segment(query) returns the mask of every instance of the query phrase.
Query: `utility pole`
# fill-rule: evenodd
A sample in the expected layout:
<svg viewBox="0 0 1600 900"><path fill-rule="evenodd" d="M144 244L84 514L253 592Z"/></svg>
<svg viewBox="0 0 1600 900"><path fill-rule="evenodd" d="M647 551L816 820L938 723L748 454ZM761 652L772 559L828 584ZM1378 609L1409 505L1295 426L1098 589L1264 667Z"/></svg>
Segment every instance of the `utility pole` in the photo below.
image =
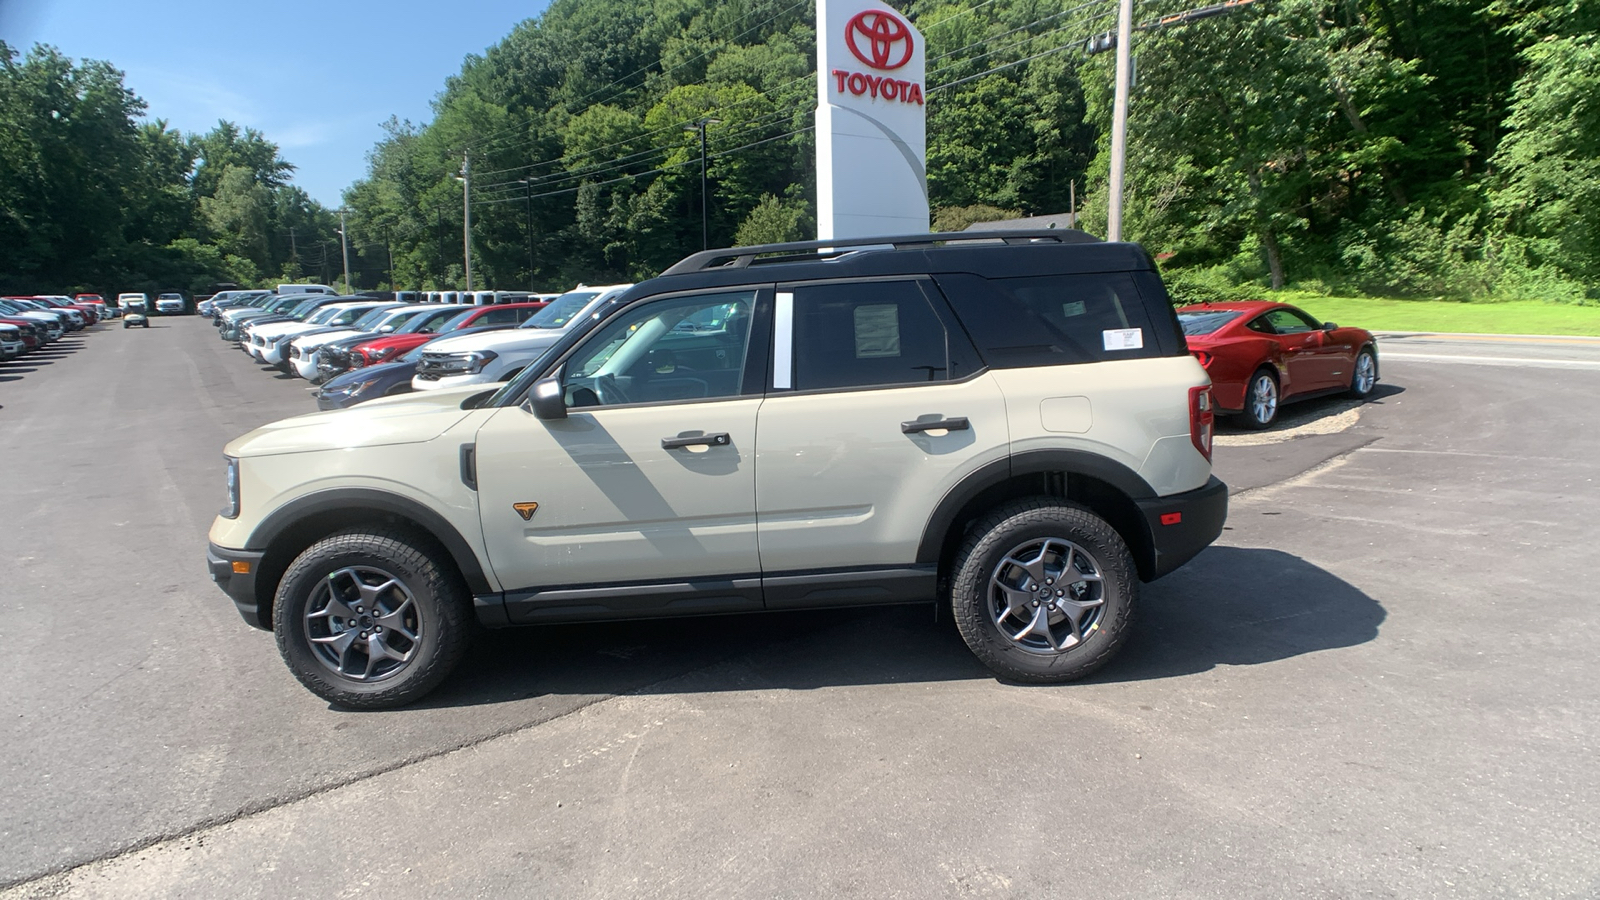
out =
<svg viewBox="0 0 1600 900"><path fill-rule="evenodd" d="M702 250L709 249L708 233L707 164L707 141L706 130L708 125L721 123L720 119L708 117L702 117L691 125L685 127L686 132L698 130L700 141L701 180L702 242Z"/></svg>
<svg viewBox="0 0 1600 900"><path fill-rule="evenodd" d="M390 237L390 227L385 225L384 232L386 249L388 260L388 281L390 290L395 290L392 244Z"/></svg>
<svg viewBox="0 0 1600 900"><path fill-rule="evenodd" d="M352 289L350 274L347 227L346 222L346 210L341 208L340 213L341 225L339 231L341 239L344 273L344 283L345 293L351 293Z"/></svg>
<svg viewBox="0 0 1600 900"><path fill-rule="evenodd" d="M291 226L289 230L291 239L291 260L298 268L298 257L295 228Z"/></svg>
<svg viewBox="0 0 1600 900"><path fill-rule="evenodd" d="M1188 24L1198 20L1228 13L1255 4L1258 0L1228 0L1171 14L1134 26L1132 22L1132 0L1119 0L1118 28L1114 36L1110 32L1094 35L1086 43L1086 54L1093 55L1113 48L1117 51L1108 204L1108 241L1122 241L1122 228L1128 108L1133 71L1131 51L1131 37L1134 30L1145 31Z"/></svg>
<svg viewBox="0 0 1600 900"><path fill-rule="evenodd" d="M521 180L525 187L526 217L526 229L529 258L530 291L536 291L535 278L535 261L533 231L531 208L531 192L532 176Z"/></svg>
<svg viewBox="0 0 1600 900"><path fill-rule="evenodd" d="M470 151L464 151L462 172L460 179L463 183L463 199L464 217L463 240L464 250L465 290L469 292L473 290L472 275L471 219L470 204Z"/></svg>
<svg viewBox="0 0 1600 900"><path fill-rule="evenodd" d="M442 207L436 206L436 233L438 245L439 275L442 282L445 267L445 236L442 218Z"/></svg>
<svg viewBox="0 0 1600 900"><path fill-rule="evenodd" d="M1125 163L1131 66L1132 0L1119 0L1118 34L1111 148L1107 240L1115 242L1122 240Z"/></svg>

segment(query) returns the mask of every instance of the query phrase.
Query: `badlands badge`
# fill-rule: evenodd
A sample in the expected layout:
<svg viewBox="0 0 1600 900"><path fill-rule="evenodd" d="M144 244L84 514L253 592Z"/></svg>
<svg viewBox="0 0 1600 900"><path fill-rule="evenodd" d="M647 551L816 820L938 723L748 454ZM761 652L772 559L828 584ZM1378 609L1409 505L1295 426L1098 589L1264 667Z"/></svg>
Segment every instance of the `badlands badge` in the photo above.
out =
<svg viewBox="0 0 1600 900"><path fill-rule="evenodd" d="M539 505L537 502L518 502L513 504L513 508L521 517L525 521L530 521Z"/></svg>

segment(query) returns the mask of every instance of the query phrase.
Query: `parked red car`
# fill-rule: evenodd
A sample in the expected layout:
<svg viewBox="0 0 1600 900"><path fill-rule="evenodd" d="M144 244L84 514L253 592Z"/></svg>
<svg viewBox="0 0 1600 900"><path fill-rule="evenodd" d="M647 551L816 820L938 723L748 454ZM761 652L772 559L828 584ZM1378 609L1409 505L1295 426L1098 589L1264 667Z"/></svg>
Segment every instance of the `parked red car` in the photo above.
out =
<svg viewBox="0 0 1600 900"><path fill-rule="evenodd" d="M1218 413L1235 414L1247 427L1262 428L1273 422L1282 403L1342 392L1359 399L1370 395L1378 380L1378 355L1375 337L1365 329L1321 323L1296 307L1284 303L1251 301L1187 305L1176 311L1190 349L1211 376Z"/></svg>
<svg viewBox="0 0 1600 900"><path fill-rule="evenodd" d="M444 334L462 329L494 325L508 325L514 327L529 318L533 313L547 305L545 301L489 305L466 308L459 314L430 333L419 332L413 333L399 332L374 339L359 345L352 351L350 360L351 368L359 368L397 359L416 347L435 339Z"/></svg>

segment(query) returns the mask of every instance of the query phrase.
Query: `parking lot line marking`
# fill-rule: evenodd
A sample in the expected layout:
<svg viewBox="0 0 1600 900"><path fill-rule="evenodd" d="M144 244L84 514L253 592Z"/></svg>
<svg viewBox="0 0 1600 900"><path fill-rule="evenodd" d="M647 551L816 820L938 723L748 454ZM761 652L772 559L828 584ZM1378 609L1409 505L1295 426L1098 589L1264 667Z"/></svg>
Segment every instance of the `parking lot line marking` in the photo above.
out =
<svg viewBox="0 0 1600 900"><path fill-rule="evenodd" d="M1528 456L1461 451L1369 447L1358 448L1358 452L1430 455L1447 455L1505 460L1528 461L1580 462L1587 462L1585 460L1557 457Z"/></svg>
<svg viewBox="0 0 1600 900"><path fill-rule="evenodd" d="M1591 369L1600 369L1600 360L1576 360L1545 358L1511 357L1393 352L1384 352L1383 357L1384 361L1401 360L1418 360L1510 366Z"/></svg>

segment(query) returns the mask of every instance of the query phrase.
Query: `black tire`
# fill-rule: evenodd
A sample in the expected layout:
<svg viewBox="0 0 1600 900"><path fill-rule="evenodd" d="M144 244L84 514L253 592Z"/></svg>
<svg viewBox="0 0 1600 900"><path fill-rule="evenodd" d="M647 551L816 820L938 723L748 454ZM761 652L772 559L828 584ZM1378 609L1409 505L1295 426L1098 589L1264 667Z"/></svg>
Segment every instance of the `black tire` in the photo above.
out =
<svg viewBox="0 0 1600 900"><path fill-rule="evenodd" d="M275 599L274 630L280 654L295 677L310 691L337 705L365 710L399 707L426 695L447 677L466 652L475 625L467 590L456 571L438 563L430 543L408 532L353 529L328 536L301 553L281 579ZM370 608L361 605L362 617L345 626L330 616L307 616L329 608L329 596L337 585L342 598L352 601L353 572L374 582L389 578L400 585L383 593L378 609L399 615L400 631L391 626L385 649L406 653L405 662L388 659L374 660L360 640L370 634L374 642L384 626L374 623ZM339 663L363 664L373 678L337 672L329 657L336 655ZM336 638L350 631L359 632L340 649ZM313 645L312 635L318 632L331 643ZM415 613L406 617L406 593ZM407 640L405 628L409 627L416 640Z"/></svg>
<svg viewBox="0 0 1600 900"><path fill-rule="evenodd" d="M147 319L141 323L142 327L146 328L150 328L150 323L148 319Z"/></svg>
<svg viewBox="0 0 1600 900"><path fill-rule="evenodd" d="M1281 405L1280 385L1277 377L1271 368L1264 366L1255 371L1247 383L1244 398L1244 407L1238 417L1239 423L1248 428L1257 430L1266 428L1274 422ZM1257 389L1265 386L1261 379L1266 379L1266 385L1270 385L1270 404L1257 403Z"/></svg>
<svg viewBox="0 0 1600 900"><path fill-rule="evenodd" d="M1370 396L1378 383L1378 371L1376 354L1371 347L1363 347L1357 355L1352 368L1351 383L1346 396L1363 400ZM1370 378L1367 377L1363 365L1370 365Z"/></svg>
<svg viewBox="0 0 1600 900"><path fill-rule="evenodd" d="M1126 640L1135 608L1139 584L1135 565L1123 539L1110 525L1089 510L1055 498L1035 497L1006 503L976 522L955 560L951 586L953 616L963 638L975 655L1003 679L1024 683L1059 683L1083 678L1107 663ZM1005 596L997 586L1005 572L1025 570L1006 561L1023 548L1044 545L1038 558L1043 562L1050 545L1071 547L1074 554L1087 554L1089 570L1099 575L1098 591L1087 582L1045 584L1031 605L1036 610L1048 598L1051 591L1073 593L1084 604L1099 601L1071 626L1066 617L1054 622L1055 612L1044 611L1046 632L1066 631L1059 642L1047 635L1048 648L1037 646L1040 637L1028 631L1018 638L1001 631L1002 623L1021 623L1001 608ZM1078 561L1079 579L1084 576L1081 557L1071 556Z"/></svg>

